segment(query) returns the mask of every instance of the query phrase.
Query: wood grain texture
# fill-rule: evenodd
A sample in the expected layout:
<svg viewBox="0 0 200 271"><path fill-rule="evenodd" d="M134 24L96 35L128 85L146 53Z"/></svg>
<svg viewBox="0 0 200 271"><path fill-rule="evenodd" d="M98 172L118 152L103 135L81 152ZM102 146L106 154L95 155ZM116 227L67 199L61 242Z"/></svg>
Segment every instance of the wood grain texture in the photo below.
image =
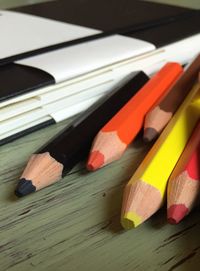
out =
<svg viewBox="0 0 200 271"><path fill-rule="evenodd" d="M120 212L123 188L151 146L144 146L140 135L132 145L122 159L94 173L88 173L84 168L83 164L77 167L61 181L37 193L20 200L12 195L18 179L29 156L49 138L62 128L64 124L60 124L39 131L0 148L0 244L0 271L30 271L34 270L63 271L85 271L89 270L102 271L130 271L163 270L174 271L198 270L200 262L200 218L198 210L191 213L182 224L175 226L171 226L166 223L165 207L147 222L137 229L125 232L120 225ZM9 167L9 161L13 165Z"/></svg>

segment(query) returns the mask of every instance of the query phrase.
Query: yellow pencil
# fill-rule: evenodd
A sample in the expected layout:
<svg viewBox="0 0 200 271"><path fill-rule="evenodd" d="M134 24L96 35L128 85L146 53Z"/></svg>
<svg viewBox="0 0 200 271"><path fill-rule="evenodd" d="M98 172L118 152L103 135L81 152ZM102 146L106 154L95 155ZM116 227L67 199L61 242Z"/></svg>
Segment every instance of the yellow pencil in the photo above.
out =
<svg viewBox="0 0 200 271"><path fill-rule="evenodd" d="M125 189L123 199L121 220L122 226L126 229L134 228L143 222L156 212L162 205L165 195L167 183L169 177L185 146L200 116L200 87L197 83L192 89L174 116L156 142L130 180Z"/></svg>

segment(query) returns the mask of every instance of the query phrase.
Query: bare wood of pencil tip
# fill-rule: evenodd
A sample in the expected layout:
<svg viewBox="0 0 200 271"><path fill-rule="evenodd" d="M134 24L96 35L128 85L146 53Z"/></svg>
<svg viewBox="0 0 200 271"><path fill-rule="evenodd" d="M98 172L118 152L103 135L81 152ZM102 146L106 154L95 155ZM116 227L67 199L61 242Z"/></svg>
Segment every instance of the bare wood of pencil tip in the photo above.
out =
<svg viewBox="0 0 200 271"><path fill-rule="evenodd" d="M173 85L168 93L160 103L160 104L156 106L150 111L146 115L144 123L144 134L143 138L145 142L149 142L157 138L174 114L186 96L188 92L191 88L198 75L200 68L200 53L192 62L192 63L188 65L185 71L177 81Z"/></svg>
<svg viewBox="0 0 200 271"><path fill-rule="evenodd" d="M34 191L39 190L61 179L63 170L63 165L57 161L47 152L40 154L33 154L29 160L27 165L22 175L18 184L18 187L20 187L20 189L16 189L15 193L19 197L21 197L32 192L36 192Z"/></svg>
<svg viewBox="0 0 200 271"><path fill-rule="evenodd" d="M164 203L168 180L173 169L177 163L187 143L192 132L199 120L200 114L200 100L199 85L195 84L178 110L158 139L134 174L124 190L121 220L122 225L125 229L134 228L144 222L160 209L161 205Z"/></svg>
<svg viewBox="0 0 200 271"><path fill-rule="evenodd" d="M32 155L20 179L16 188L15 193L18 197L24 196L48 186L56 182L64 176L78 163L87 157L93 138L102 126L125 104L126 104L129 99L138 92L141 87L149 80L148 76L142 71L131 73L124 78L120 83L116 85L112 91L96 103L80 116L79 116L62 131L48 142L42 148Z"/></svg>
<svg viewBox="0 0 200 271"><path fill-rule="evenodd" d="M141 128L143 127L143 123L146 112L157 102L164 93L166 93L172 84L180 75L184 71L179 63L169 62L162 67L143 87L140 91L125 104L119 111L99 132L94 139L93 143L88 160L87 165L87 170L94 171L116 160L121 158L126 149L138 133Z"/></svg>

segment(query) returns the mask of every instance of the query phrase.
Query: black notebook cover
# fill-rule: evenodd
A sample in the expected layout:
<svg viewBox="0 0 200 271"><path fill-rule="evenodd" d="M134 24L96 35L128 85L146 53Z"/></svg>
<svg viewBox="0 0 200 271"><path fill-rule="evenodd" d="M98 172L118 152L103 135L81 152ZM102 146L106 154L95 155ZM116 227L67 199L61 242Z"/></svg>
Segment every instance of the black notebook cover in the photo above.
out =
<svg viewBox="0 0 200 271"><path fill-rule="evenodd" d="M106 34L115 31L118 33L116 29L121 29L125 36L136 38L150 42L154 44L158 47L171 43L199 32L199 27L200 11L149 2L130 0L123 1L117 0L81 0L59 0L39 4L21 7L13 10L21 12L40 16L61 21L103 30ZM0 93L0 101L2 101L22 94L38 88L56 83L54 78L49 74L39 69L17 64L7 64L0 67L0 83L2 90Z"/></svg>
<svg viewBox="0 0 200 271"><path fill-rule="evenodd" d="M129 0L123 1L117 0L101 0L103 1L95 0L59 0L12 9L15 11L38 16L59 21L93 29L100 30L100 33L59 43L14 55L11 55L0 59L0 65L30 56L60 48L103 37L114 34L121 34L135 37L140 36L141 39L151 41L157 48L165 43L162 37L163 33L162 26L169 26L167 31L170 36L170 42L178 40L185 36L191 35L197 33L199 30L197 22L200 16L199 11L190 9L161 4L135 0ZM184 21L189 23L188 31L181 27L180 26ZM156 34L151 35L151 29L156 31L157 28L162 30L156 32ZM173 30L174 26L178 31L174 34Z"/></svg>
<svg viewBox="0 0 200 271"><path fill-rule="evenodd" d="M127 0L123 1L119 0L70 0L57 0L43 3L20 7L12 10L39 16L60 21L92 28L104 31L113 31L117 29L125 29L128 27L136 25L146 25L153 21L158 23L165 20L165 21L170 20L194 10L191 9L155 3L136 0Z"/></svg>

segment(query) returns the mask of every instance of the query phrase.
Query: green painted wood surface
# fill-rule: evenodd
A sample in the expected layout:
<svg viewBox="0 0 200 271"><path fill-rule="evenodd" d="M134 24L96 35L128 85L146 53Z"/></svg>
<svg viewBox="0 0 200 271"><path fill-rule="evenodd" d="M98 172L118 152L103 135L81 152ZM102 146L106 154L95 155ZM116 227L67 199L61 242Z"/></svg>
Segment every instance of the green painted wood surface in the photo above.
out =
<svg viewBox="0 0 200 271"><path fill-rule="evenodd" d="M94 173L87 173L82 163L61 181L54 185L22 199L17 199L13 194L15 186L29 155L45 142L49 138L62 128L64 123L41 130L0 148L0 215L1 219L0 226L0 271L50 270L85 271L91 270L100 271L116 271L177 270L199 270L200 258L200 215L198 210L194 211L184 222L176 226L166 224L166 213L164 208L141 226L134 230L126 231L122 230L119 222L122 193L124 186L148 150L150 146L144 146L140 136L134 143L121 160Z"/></svg>
<svg viewBox="0 0 200 271"><path fill-rule="evenodd" d="M179 225L173 226L166 224L166 212L164 207L149 220L135 230L127 231L122 230L119 222L122 193L125 185L148 150L150 146L144 146L140 136L134 143L121 160L94 173L87 173L83 164L78 166L60 182L23 199L17 199L13 194L15 186L29 156L33 152L64 126L66 122L34 133L7 145L0 147L0 271L38 271L42 270L55 271L87 271L91 270L98 271L166 271L200 271L200 214L198 208ZM0 0L0 7L12 5L11 1L4 1ZM21 1L12 1L15 5Z"/></svg>

